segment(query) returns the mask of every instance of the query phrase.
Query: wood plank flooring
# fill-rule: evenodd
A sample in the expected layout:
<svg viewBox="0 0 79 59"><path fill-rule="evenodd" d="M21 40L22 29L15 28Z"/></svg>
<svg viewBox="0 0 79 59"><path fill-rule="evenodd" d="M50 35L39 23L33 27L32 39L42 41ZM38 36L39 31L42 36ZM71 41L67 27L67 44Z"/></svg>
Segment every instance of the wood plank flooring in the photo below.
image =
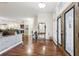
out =
<svg viewBox="0 0 79 59"><path fill-rule="evenodd" d="M30 46L28 46L30 45L26 42L25 41L27 41L29 40L24 40L24 41L24 43L19 45L8 51L2 54L1 56L64 56L65 55L64 52L59 49L53 42L54 41L49 40L45 41L44 40L40 40L34 41L34 39Z"/></svg>

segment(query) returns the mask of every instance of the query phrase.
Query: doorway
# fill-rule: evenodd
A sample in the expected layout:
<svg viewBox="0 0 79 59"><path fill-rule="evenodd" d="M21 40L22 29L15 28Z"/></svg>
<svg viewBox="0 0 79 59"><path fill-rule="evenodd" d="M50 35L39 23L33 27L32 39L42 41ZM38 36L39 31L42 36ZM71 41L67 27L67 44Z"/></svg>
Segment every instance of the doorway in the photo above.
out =
<svg viewBox="0 0 79 59"><path fill-rule="evenodd" d="M61 34L61 17L58 17L57 20L57 43L58 45L62 45Z"/></svg>
<svg viewBox="0 0 79 59"><path fill-rule="evenodd" d="M46 37L46 24L44 23L39 23L38 26L38 39L44 39L45 41Z"/></svg>

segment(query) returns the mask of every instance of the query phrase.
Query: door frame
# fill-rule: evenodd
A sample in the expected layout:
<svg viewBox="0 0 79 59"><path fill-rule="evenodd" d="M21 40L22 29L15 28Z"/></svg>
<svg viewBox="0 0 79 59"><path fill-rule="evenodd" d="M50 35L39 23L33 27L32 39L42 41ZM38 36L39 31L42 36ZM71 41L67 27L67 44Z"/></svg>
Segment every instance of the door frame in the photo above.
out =
<svg viewBox="0 0 79 59"><path fill-rule="evenodd" d="M74 32L73 37L73 50L74 48L73 53L74 57L75 55L75 5L73 6L67 10L64 14L64 49L71 57L71 55L66 49L66 16L65 18L66 13L67 13L71 10L73 9L73 34Z"/></svg>

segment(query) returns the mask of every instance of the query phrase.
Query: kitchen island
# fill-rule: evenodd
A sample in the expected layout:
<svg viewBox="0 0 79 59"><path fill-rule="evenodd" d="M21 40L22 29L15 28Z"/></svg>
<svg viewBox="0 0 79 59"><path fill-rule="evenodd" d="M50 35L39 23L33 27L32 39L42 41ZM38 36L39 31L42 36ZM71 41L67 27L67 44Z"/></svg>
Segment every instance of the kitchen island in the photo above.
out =
<svg viewBox="0 0 79 59"><path fill-rule="evenodd" d="M9 50L18 45L22 43L22 34L15 34L17 35L4 36L0 36L0 54L1 54Z"/></svg>

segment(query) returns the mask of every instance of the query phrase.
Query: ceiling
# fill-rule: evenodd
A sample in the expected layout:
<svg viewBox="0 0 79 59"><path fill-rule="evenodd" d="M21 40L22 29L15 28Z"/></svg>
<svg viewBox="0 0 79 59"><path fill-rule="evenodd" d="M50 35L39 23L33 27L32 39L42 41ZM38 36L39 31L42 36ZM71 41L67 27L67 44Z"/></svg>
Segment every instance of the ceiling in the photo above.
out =
<svg viewBox="0 0 79 59"><path fill-rule="evenodd" d="M55 10L57 3L58 2L45 2L46 6L46 7L41 9L41 8L38 7L38 3L40 2L0 2L0 17L5 17L15 19L22 19L23 18L35 16L39 14L40 13L46 13L51 12L52 14Z"/></svg>

